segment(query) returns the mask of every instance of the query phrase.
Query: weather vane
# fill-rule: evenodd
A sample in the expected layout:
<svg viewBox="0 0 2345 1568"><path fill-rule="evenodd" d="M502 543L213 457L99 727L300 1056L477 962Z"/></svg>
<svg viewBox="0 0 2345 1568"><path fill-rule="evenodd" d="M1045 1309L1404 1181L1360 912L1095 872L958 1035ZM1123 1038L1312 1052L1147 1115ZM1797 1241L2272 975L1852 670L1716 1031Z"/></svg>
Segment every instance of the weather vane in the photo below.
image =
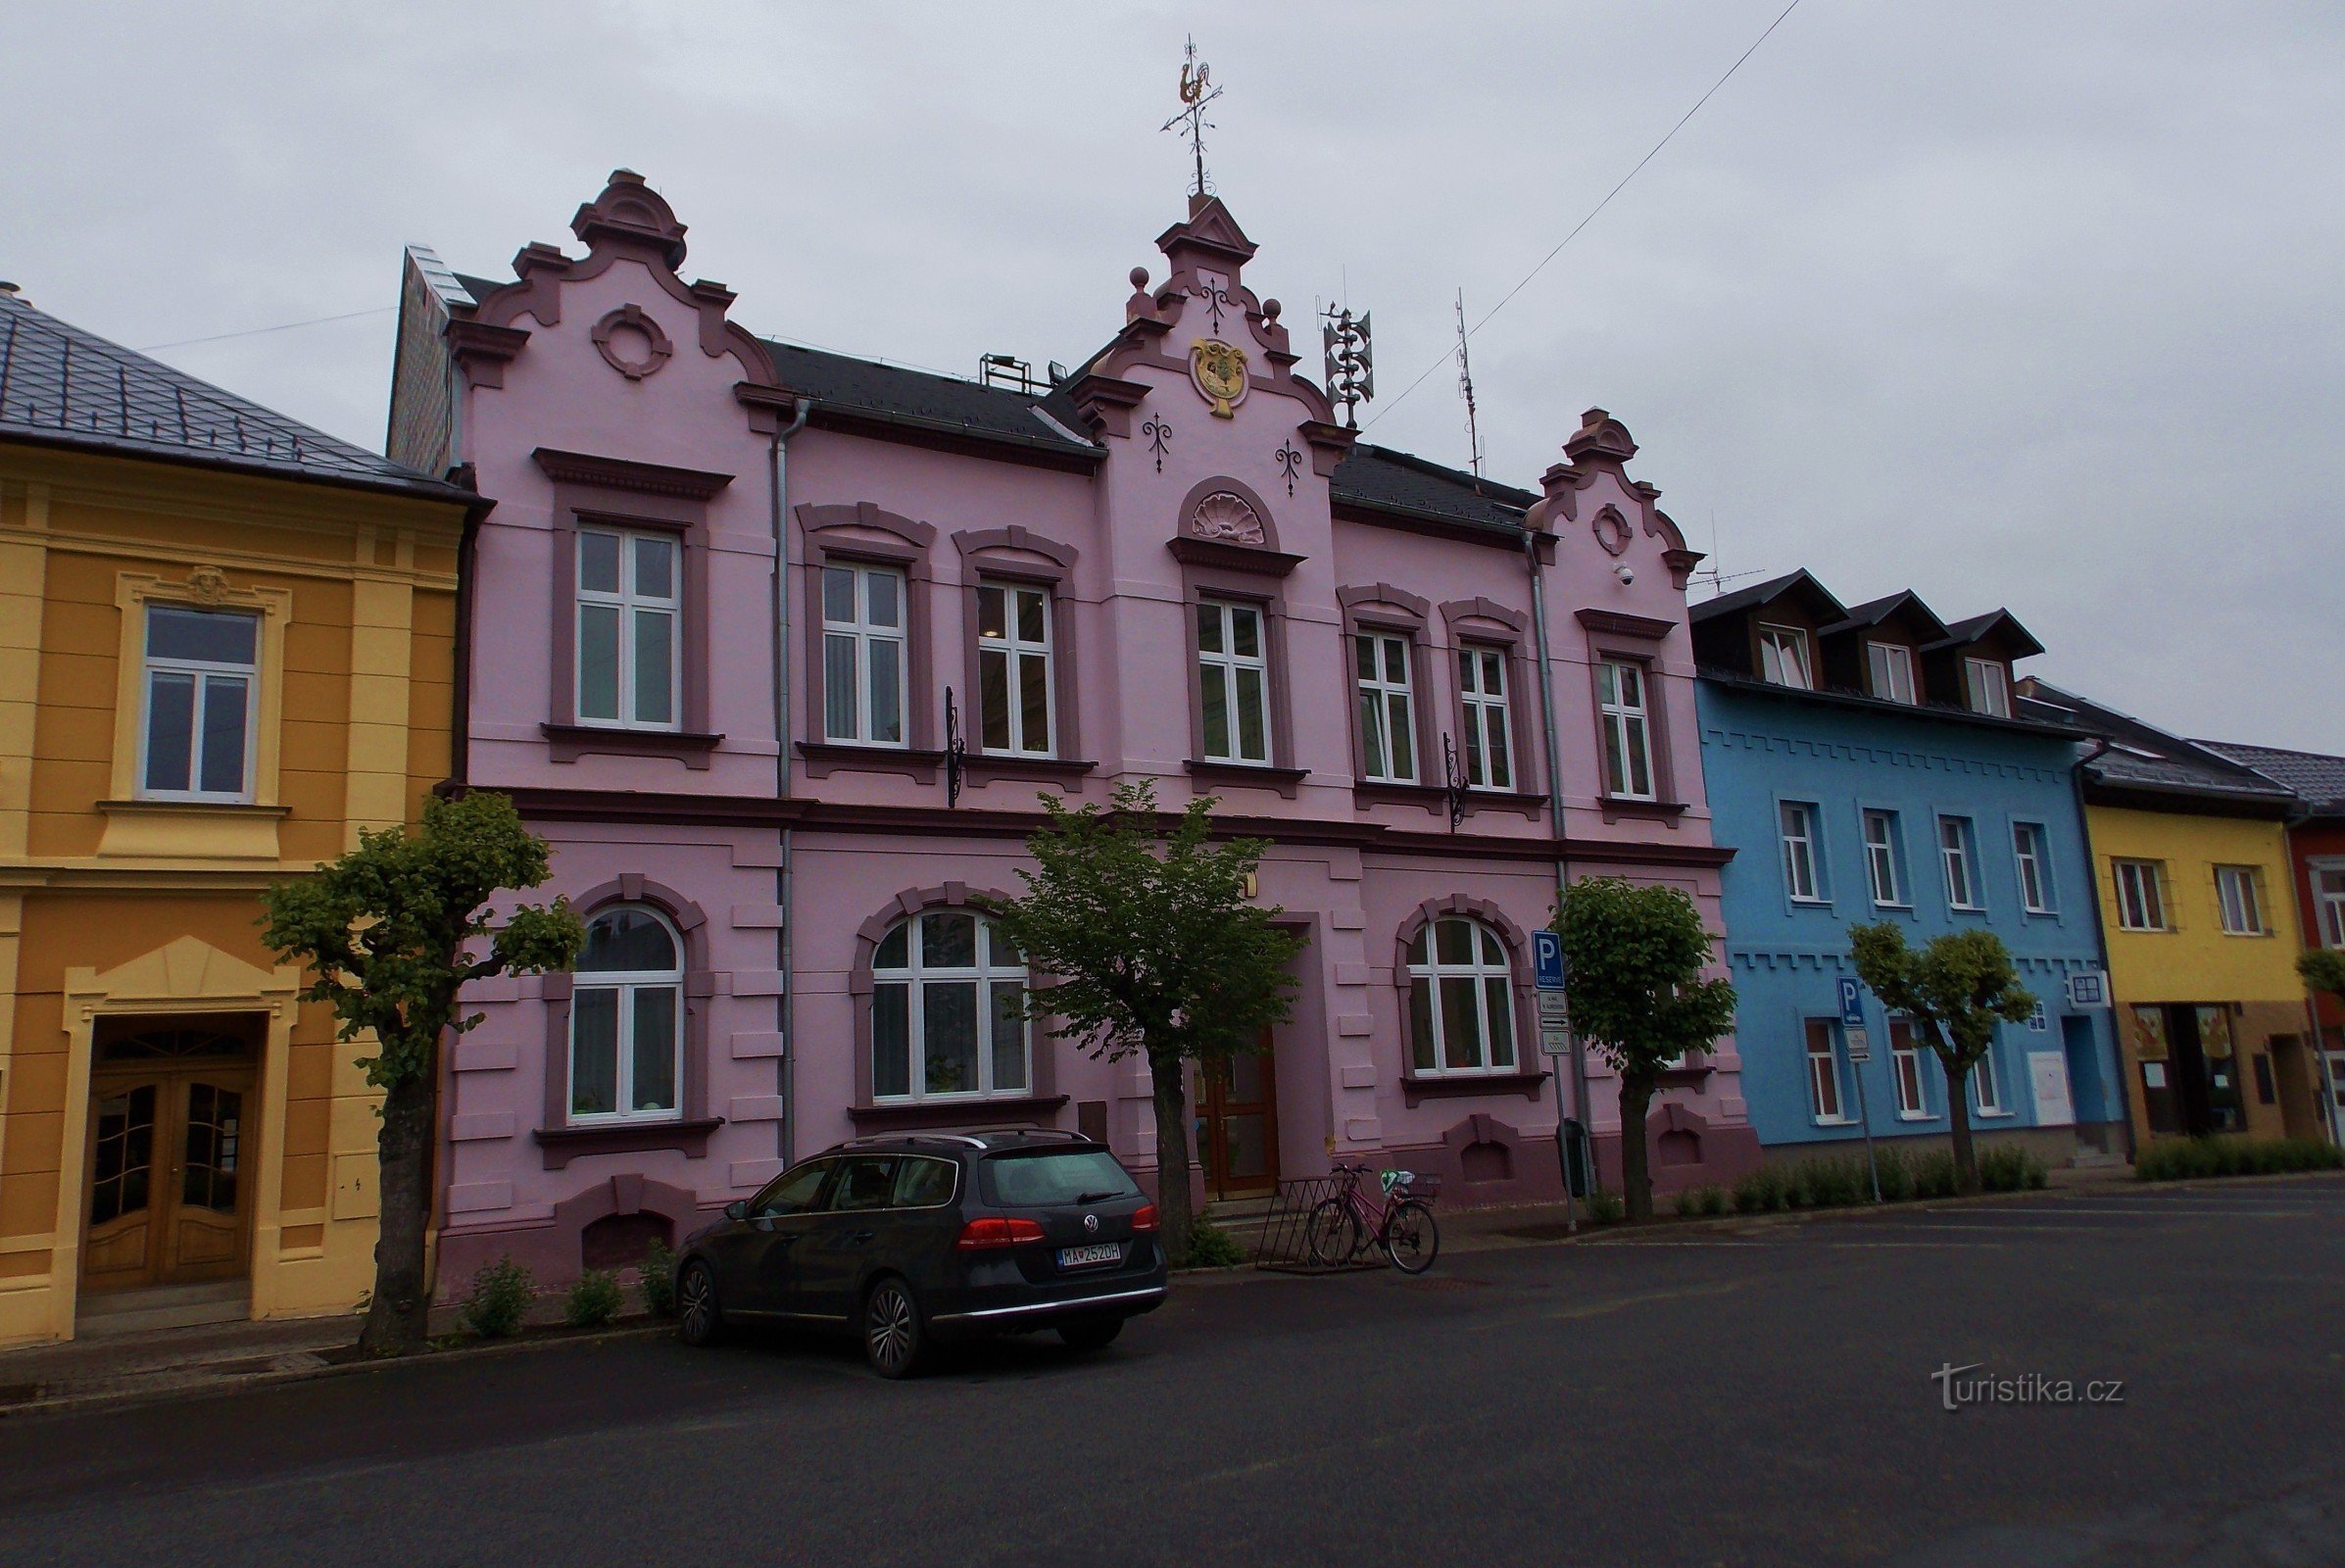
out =
<svg viewBox="0 0 2345 1568"><path fill-rule="evenodd" d="M1179 93L1184 109L1165 122L1161 129L1167 131L1185 126L1192 146L1195 169L1196 194L1201 197L1206 193L1206 179L1202 156L1202 130L1213 127L1213 122L1203 118L1205 107L1221 95L1222 88L1210 85L1209 67L1199 62L1193 35L1187 42L1185 63L1181 74Z"/></svg>

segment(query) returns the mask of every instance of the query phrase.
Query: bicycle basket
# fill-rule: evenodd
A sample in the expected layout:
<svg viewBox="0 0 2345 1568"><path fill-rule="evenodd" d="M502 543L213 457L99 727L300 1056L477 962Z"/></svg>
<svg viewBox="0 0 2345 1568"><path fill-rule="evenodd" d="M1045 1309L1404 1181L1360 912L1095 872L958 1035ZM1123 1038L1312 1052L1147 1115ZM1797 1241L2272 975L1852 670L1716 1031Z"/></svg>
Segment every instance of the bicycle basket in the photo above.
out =
<svg viewBox="0 0 2345 1568"><path fill-rule="evenodd" d="M1402 1170L1386 1170L1379 1173L1383 1190L1388 1197L1412 1198L1429 1200L1439 1196L1441 1185L1439 1174L1414 1172Z"/></svg>

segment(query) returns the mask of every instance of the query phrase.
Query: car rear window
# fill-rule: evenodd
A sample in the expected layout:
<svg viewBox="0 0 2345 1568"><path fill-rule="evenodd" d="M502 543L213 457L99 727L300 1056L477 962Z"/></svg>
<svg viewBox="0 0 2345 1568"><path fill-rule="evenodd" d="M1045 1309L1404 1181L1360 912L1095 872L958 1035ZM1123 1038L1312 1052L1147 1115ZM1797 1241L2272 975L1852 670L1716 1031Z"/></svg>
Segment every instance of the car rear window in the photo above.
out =
<svg viewBox="0 0 2345 1568"><path fill-rule="evenodd" d="M999 1207L1049 1206L1138 1195L1139 1190L1111 1154L1100 1149L1052 1149L1000 1153L989 1156L980 1165L981 1184L988 1202Z"/></svg>

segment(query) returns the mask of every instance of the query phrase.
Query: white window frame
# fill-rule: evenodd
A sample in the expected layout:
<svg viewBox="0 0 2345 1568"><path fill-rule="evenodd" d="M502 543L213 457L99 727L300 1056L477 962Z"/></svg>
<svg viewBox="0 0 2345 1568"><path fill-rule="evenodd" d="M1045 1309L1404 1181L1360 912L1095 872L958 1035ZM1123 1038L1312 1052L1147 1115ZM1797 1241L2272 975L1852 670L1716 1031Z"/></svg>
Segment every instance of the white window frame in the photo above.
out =
<svg viewBox="0 0 2345 1568"><path fill-rule="evenodd" d="M1920 1121L1932 1119L1928 1104L1927 1086L1922 1069L1922 1054L1929 1048L1920 1040L1915 1023L1902 1017L1892 1017L1888 1022L1888 1036L1897 1117L1905 1121ZM1898 1045L1901 1035L1906 1044Z"/></svg>
<svg viewBox="0 0 2345 1568"><path fill-rule="evenodd" d="M2161 932L2170 930L2166 908L2164 865L2161 861L2125 858L2112 858L2113 883L2120 930L2137 932Z"/></svg>
<svg viewBox="0 0 2345 1568"><path fill-rule="evenodd" d="M1994 1044L1990 1044L1974 1064L1969 1075L1978 1114L1982 1118L2007 1117L2016 1113L2001 1097L2002 1084L1997 1064Z"/></svg>
<svg viewBox="0 0 2345 1568"><path fill-rule="evenodd" d="M2270 934L2263 922L2263 903L2257 869L2249 865L2220 864L2214 867L2218 906L2222 928L2226 935L2261 937Z"/></svg>
<svg viewBox="0 0 2345 1568"><path fill-rule="evenodd" d="M1815 803L1779 802L1779 829L1787 895L1794 904L1822 905L1829 902L1823 890L1821 861L1816 833L1820 812ZM1804 875L1806 890L1801 889Z"/></svg>
<svg viewBox="0 0 2345 1568"><path fill-rule="evenodd" d="M1231 764L1268 767L1272 761L1274 726L1269 663L1268 617L1259 604L1206 597L1197 600L1197 611L1217 613L1220 650L1207 650L1202 644L1201 627L1192 627L1193 650L1200 683L1200 752L1205 760ZM1243 676L1249 672L1259 681L1262 712L1261 756L1246 756L1237 696ZM1210 734L1203 729L1202 686L1217 682L1224 699L1227 748L1221 752L1214 751ZM1255 656L1235 653L1235 631L1239 616L1250 616L1255 623Z"/></svg>
<svg viewBox="0 0 2345 1568"><path fill-rule="evenodd" d="M2317 923L2321 943L2328 948L2345 948L2345 866L2321 866L2314 868L2312 878L2318 916Z"/></svg>
<svg viewBox="0 0 2345 1568"><path fill-rule="evenodd" d="M682 729L683 600L684 551L682 541L672 534L654 530L631 530L596 525L578 527L574 541L573 673L573 720L582 726L670 732ZM611 610L617 618L617 643L615 651L616 714L590 715L585 711L586 627L589 609ZM657 616L668 621L668 661L667 720L644 719L637 714L640 619ZM663 596L644 592L638 587L637 554L639 541L660 544L669 553L670 594ZM618 560L618 590L589 589L585 581L587 555L586 542L592 537L613 540Z"/></svg>
<svg viewBox="0 0 2345 1568"><path fill-rule="evenodd" d="M1874 697L1912 706L1918 702L1912 650L1903 644L1867 641L1869 679Z"/></svg>
<svg viewBox="0 0 2345 1568"><path fill-rule="evenodd" d="M1442 915L1426 921L1413 943L1406 967L1409 983L1409 1069L1411 1076L1450 1078L1520 1074L1524 1050L1510 957L1504 937L1487 923L1462 915ZM1450 1065L1442 982L1470 982L1476 1004L1477 1062ZM1464 962L1441 959L1437 927L1453 922L1465 925L1470 932L1469 958ZM1509 1060L1497 1062L1491 1004L1491 980L1497 980ZM1426 1023L1422 1025L1416 1014L1416 987L1421 981L1427 988ZM1430 1046L1432 1066L1418 1061L1418 1047ZM1430 1027L1430 1039L1424 1038L1422 1028Z"/></svg>
<svg viewBox="0 0 2345 1568"><path fill-rule="evenodd" d="M196 605L157 601L143 606L141 682L135 798L143 800L242 803L254 800L261 698L261 661L266 628L261 613L236 611L219 611ZM153 650L154 618L159 612L237 618L250 625L253 659L246 662L159 656ZM157 788L149 783L154 718L154 696L157 675L181 675L192 681L187 775L187 789ZM204 760L205 716L215 683L241 682L245 693L242 745L239 754L239 784L233 791L205 790L200 787Z"/></svg>
<svg viewBox="0 0 2345 1568"><path fill-rule="evenodd" d="M2010 697L2009 670L2001 661L1966 657L1964 663L1966 694L1973 711L1992 716L2008 718L2012 712Z"/></svg>
<svg viewBox="0 0 2345 1568"><path fill-rule="evenodd" d="M1814 665L1809 654L1809 634L1802 628L1762 623L1758 627L1762 678L1770 683L1800 690L1814 690ZM1786 654L1790 654L1795 669L1783 662Z"/></svg>
<svg viewBox="0 0 2345 1568"><path fill-rule="evenodd" d="M680 933L663 912L643 904L599 908L587 921L589 927L615 914L627 913L650 917L663 930L677 960L671 969L631 971L573 969L569 1013L567 1123L580 1126L670 1122L682 1119L685 1088L683 1049L686 1027L684 985L687 954ZM608 1112L580 1112L575 1109L580 994L605 990L616 992L613 1094L616 1108ZM671 992L671 1080L675 1104L655 1109L634 1109L636 998L640 992L664 989Z"/></svg>
<svg viewBox="0 0 2345 1568"><path fill-rule="evenodd" d="M1035 1094L1032 1022L1021 1015L1017 1023L1024 1082L1004 1088L997 1083L995 1056L998 986L1015 985L1023 994L1028 986L1028 971L1022 960L1002 959L996 955L1000 939L992 922L971 908L951 907L925 910L896 922L875 950L875 956L900 930L904 935L906 963L901 967L872 964L873 994L868 1002L873 1103L892 1105L1028 1098ZM931 1092L927 1086L927 1054L925 1049L925 988L931 983L975 984L977 1088ZM880 1046L876 1009L880 986L904 986L907 1093L883 1095L877 1091ZM976 920L975 962L969 966L927 963L921 923L927 915L962 916Z"/></svg>
<svg viewBox="0 0 2345 1568"><path fill-rule="evenodd" d="M1899 812L1882 808L1862 808L1861 824L1865 845L1869 885L1873 903L1878 906L1891 908L1911 907L1902 889L1899 865Z"/></svg>
<svg viewBox="0 0 2345 1568"><path fill-rule="evenodd" d="M1940 857L1948 905L1951 909L1974 911L1985 908L1974 852L1975 834L1971 818L1941 814L1936 818Z"/></svg>
<svg viewBox="0 0 2345 1568"><path fill-rule="evenodd" d="M1515 774L1512 753L1513 728L1506 670L1508 656L1504 650L1469 644L1458 649L1459 691L1464 716L1467 784L1471 790L1513 791Z"/></svg>
<svg viewBox="0 0 2345 1568"><path fill-rule="evenodd" d="M1407 633L1364 625L1353 632L1352 645L1355 708L1361 729L1362 777L1371 782L1415 783L1419 773L1419 751L1413 684L1414 666L1412 639ZM1405 746L1408 765L1400 768L1395 756ZM1370 673L1360 672L1361 654L1367 654ZM1397 657L1400 673L1396 680L1391 673L1393 657ZM1267 689L1265 685L1265 722L1267 727Z"/></svg>
<svg viewBox="0 0 2345 1568"><path fill-rule="evenodd" d="M2031 914L2047 914L2055 911L2050 875L2047 830L2041 823L2022 821L2013 823L2013 843L2016 873L2025 912Z"/></svg>
<svg viewBox="0 0 2345 1568"><path fill-rule="evenodd" d="M1806 1057L1808 1090L1812 1122L1822 1127L1853 1124L1839 1070L1840 1032L1836 1018L1811 1017L1803 1020L1803 1048ZM1817 1050L1820 1031L1824 1050ZM1825 1108L1828 1095L1832 1108Z"/></svg>
<svg viewBox="0 0 2345 1568"><path fill-rule="evenodd" d="M850 560L824 563L817 593L822 614L822 734L831 743L894 749L908 748L909 585L907 574L899 567ZM832 710L830 651L835 641L847 644L853 650L853 704L855 733L842 734L830 728ZM891 643L896 649L896 735L892 738L874 734L879 727L876 699L880 687L871 677L873 647ZM897 619L892 625L871 618L871 582L881 576L893 580ZM852 616L843 620L832 615L829 589L835 572L852 579Z"/></svg>
<svg viewBox="0 0 2345 1568"><path fill-rule="evenodd" d="M1658 780L1652 745L1648 693L1650 673L1645 664L1628 660L1606 658L1598 660L1597 680L1608 798L1619 800L1648 802L1658 800ZM1634 788L1637 770L1643 773L1643 789Z"/></svg>
<svg viewBox="0 0 2345 1568"><path fill-rule="evenodd" d="M1052 597L1048 588L1037 584L981 579L977 586L979 605L978 748L982 756L1056 758L1056 670ZM1003 672L1003 695L1006 746L986 745L989 710L985 671L989 657L1001 660ZM1022 693L1026 666L1040 662L1045 699L1044 731L1039 748L1030 744ZM1042 633L1039 640L1023 636L1021 609L1029 601L1040 604ZM991 635L985 628L988 595L998 596L1001 612L1001 633Z"/></svg>

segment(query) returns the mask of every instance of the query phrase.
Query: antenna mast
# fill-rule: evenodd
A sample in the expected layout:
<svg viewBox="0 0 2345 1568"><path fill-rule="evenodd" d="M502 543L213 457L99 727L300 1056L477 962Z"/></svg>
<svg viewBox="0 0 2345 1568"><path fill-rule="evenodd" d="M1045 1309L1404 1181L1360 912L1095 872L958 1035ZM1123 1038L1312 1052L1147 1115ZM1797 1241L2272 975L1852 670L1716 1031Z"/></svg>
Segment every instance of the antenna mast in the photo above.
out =
<svg viewBox="0 0 2345 1568"><path fill-rule="evenodd" d="M1482 476L1483 453L1479 438L1475 392L1471 377L1468 348L1468 331L1460 288L1456 300L1457 355L1459 370L1459 387L1467 412L1471 469L1477 478Z"/></svg>

